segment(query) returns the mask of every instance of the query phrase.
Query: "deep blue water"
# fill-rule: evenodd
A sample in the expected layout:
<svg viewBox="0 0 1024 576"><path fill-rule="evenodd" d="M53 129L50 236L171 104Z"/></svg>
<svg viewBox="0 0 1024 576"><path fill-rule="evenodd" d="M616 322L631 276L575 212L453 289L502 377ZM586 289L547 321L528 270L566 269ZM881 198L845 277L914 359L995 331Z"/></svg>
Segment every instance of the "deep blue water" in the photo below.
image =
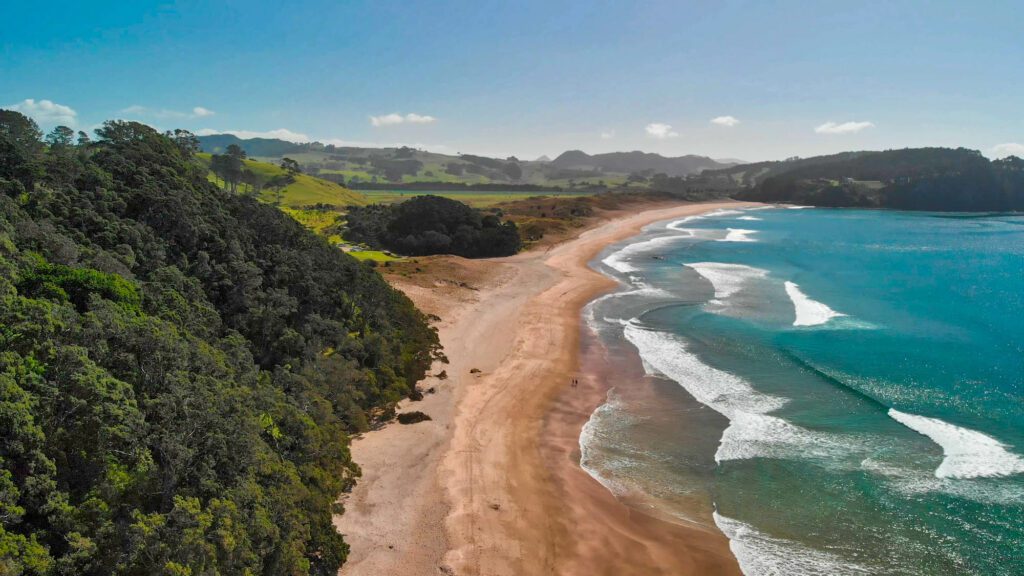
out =
<svg viewBox="0 0 1024 576"><path fill-rule="evenodd" d="M594 414L581 440L585 467L618 493L686 521L714 522L730 537L733 550L747 574L1024 574L1024 215L958 215L822 209L764 209L731 211L652 226L643 235L607 250L596 267L623 280L624 290L591 304L592 324L610 359L640 354L647 376L616 381L608 403Z"/></svg>

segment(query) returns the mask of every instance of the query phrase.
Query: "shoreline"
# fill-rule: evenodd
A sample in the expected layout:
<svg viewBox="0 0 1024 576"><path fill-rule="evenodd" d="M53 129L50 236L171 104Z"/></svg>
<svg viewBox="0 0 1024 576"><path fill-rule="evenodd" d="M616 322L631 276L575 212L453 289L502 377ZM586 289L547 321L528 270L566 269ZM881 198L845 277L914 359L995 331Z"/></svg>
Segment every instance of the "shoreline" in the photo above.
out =
<svg viewBox="0 0 1024 576"><path fill-rule="evenodd" d="M479 286L457 294L437 294L443 290L394 282L427 312L443 317L438 329L449 360L447 380L430 379L421 386L438 390L419 403L403 402L399 410L420 409L435 418L431 421L411 426L390 425L352 442L352 452L365 474L346 501L347 513L334 521L353 549L341 574L669 574L740 574L724 535L713 529L667 522L627 506L579 466L579 434L595 408L604 403L608 386L585 374L570 395L569 379L579 371L583 307L599 295L614 289L619 283L589 267L589 262L608 245L638 234L649 223L747 203L716 202L643 208L640 213L616 213L572 239L547 249L486 261L458 262L479 275Z"/></svg>

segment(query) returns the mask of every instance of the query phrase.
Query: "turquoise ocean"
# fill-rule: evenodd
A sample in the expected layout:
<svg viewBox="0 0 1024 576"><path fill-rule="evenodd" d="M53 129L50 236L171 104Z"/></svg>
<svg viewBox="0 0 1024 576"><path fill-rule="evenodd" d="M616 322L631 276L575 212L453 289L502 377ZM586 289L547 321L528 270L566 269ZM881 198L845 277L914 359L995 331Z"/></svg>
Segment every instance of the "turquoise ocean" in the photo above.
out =
<svg viewBox="0 0 1024 576"><path fill-rule="evenodd" d="M781 208L727 210L651 225L641 235L606 249L591 265L621 281L622 289L591 302L583 315L589 327L584 356L600 358L610 388L607 402L595 411L581 433L581 466L629 504L684 523L715 525L730 538L730 547L746 574L860 574L983 575L1024 574L1024 216Z"/></svg>

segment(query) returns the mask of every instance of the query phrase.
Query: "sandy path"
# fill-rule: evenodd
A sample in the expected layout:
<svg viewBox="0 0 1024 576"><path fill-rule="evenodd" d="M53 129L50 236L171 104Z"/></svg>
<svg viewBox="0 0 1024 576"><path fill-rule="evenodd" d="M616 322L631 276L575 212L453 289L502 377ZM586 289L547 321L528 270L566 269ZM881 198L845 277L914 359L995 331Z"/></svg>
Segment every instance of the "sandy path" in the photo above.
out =
<svg viewBox="0 0 1024 576"><path fill-rule="evenodd" d="M569 395L568 379L578 367L581 308L598 294L615 287L614 281L587 268L587 264L604 246L638 233L641 227L654 221L704 212L736 203L706 203L662 208L618 217L548 251L527 253L479 264L490 267L485 284L462 299L445 299L416 286L401 286L423 308L444 318L439 333L450 361L447 381L426 383L439 389L413 408L430 414L435 420L411 426L389 426L352 443L353 457L363 467L364 477L346 502L347 513L335 522L353 549L342 574L484 574L488 575L555 574L735 574L739 572L724 536L713 530L666 523L624 506L579 467L578 433L594 408L604 401L605 386L587 379ZM483 373L471 376L472 367Z"/></svg>

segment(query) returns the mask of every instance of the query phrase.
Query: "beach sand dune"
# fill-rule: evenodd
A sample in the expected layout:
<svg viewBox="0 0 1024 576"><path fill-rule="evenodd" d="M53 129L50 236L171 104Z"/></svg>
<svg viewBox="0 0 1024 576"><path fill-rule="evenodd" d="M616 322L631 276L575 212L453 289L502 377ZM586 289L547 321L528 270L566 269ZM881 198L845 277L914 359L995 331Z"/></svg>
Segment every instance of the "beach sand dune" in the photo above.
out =
<svg viewBox="0 0 1024 576"><path fill-rule="evenodd" d="M579 574L739 574L726 538L713 528L673 524L625 506L579 467L578 433L594 409L605 400L606 385L578 373L582 306L599 294L614 288L614 281L588 268L587 263L609 244L636 234L648 223L720 209L737 203L711 203L653 207L639 212L610 214L606 221L555 247L502 259L469 261L444 256L429 264L441 273L426 281L392 280L425 311L440 316L439 333L449 361L446 380L432 379L422 385L437 390L410 408L427 412L434 420L410 426L391 425L354 441L351 448L364 476L344 502L347 512L334 521L351 546L350 559L340 573L354 575L417 574L500 575ZM573 375L581 377L579 388L569 386Z"/></svg>

